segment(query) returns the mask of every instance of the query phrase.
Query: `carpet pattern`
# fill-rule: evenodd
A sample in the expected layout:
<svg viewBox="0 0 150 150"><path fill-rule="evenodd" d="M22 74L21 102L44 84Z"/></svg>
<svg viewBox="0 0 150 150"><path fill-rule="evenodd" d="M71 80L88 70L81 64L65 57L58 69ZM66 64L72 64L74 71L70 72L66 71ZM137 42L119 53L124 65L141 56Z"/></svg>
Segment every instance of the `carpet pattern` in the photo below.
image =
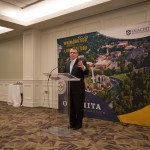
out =
<svg viewBox="0 0 150 150"><path fill-rule="evenodd" d="M76 131L69 130L71 134L65 136L49 133L42 129L48 129L52 127L61 127L68 130L67 127L67 118L65 115L57 113L57 110L51 110L47 108L39 107L33 108L23 107L16 107L10 106L5 102L0 102L0 149L3 150L144 150L150 150L150 127L139 126L137 125L122 124L118 122L114 122L103 120L94 119L88 118L84 118L83 128Z"/></svg>

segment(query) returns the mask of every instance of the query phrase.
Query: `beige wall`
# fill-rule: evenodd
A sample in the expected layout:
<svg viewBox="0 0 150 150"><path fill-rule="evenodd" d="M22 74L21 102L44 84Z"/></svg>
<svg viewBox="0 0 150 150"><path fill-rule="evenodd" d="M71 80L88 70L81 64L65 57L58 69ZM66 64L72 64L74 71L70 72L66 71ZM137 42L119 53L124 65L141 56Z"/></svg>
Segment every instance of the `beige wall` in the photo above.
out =
<svg viewBox="0 0 150 150"><path fill-rule="evenodd" d="M22 80L23 76L23 38L21 37L15 37L15 38L3 41L0 42L0 80Z"/></svg>

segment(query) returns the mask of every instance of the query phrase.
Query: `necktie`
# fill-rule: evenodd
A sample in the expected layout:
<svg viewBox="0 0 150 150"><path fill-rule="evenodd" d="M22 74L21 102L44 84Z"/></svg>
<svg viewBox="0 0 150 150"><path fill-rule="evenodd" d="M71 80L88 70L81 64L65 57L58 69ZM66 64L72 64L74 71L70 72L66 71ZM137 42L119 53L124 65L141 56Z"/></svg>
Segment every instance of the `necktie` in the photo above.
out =
<svg viewBox="0 0 150 150"><path fill-rule="evenodd" d="M70 66L70 75L74 64L74 61L71 61Z"/></svg>

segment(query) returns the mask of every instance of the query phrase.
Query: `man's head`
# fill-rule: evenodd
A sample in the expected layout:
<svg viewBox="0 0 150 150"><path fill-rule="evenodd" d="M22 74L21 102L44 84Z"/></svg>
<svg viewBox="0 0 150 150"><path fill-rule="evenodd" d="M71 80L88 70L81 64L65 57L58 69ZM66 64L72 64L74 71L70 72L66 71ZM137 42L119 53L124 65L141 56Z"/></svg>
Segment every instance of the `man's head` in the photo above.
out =
<svg viewBox="0 0 150 150"><path fill-rule="evenodd" d="M70 59L73 60L77 58L78 56L78 49L76 48L71 48L70 51Z"/></svg>

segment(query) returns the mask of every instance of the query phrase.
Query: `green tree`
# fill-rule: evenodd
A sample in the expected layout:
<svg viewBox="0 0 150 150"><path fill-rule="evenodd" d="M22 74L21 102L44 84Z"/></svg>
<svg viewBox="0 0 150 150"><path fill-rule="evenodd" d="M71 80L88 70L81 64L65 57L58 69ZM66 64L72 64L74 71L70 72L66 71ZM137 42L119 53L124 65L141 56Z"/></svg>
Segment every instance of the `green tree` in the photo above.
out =
<svg viewBox="0 0 150 150"><path fill-rule="evenodd" d="M132 72L133 71L133 67L134 67L132 63L130 63L127 65L129 72Z"/></svg>

